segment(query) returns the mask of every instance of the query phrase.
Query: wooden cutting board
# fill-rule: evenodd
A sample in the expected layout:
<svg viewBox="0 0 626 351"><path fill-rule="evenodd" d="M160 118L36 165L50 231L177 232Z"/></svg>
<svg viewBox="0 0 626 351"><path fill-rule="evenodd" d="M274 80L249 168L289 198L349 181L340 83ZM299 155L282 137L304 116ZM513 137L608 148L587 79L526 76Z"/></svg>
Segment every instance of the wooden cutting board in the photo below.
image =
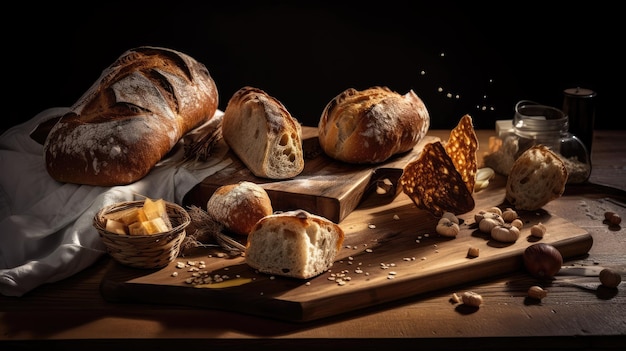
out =
<svg viewBox="0 0 626 351"><path fill-rule="evenodd" d="M341 221L356 208L365 195L376 192L380 184L387 189L377 195L382 199L392 200L398 194L397 182L405 165L418 157L425 143L432 142L439 139L432 136L427 136L409 152L395 156L383 163L374 165L359 165L349 164L332 159L324 154L319 145L316 128L303 126L303 147L305 154L305 167L302 173L292 179L284 180L272 180L254 176L244 164L230 151L225 155L234 161L226 168L207 178L196 186L187 194L184 202L205 209L207 201L218 187L246 180L261 185L266 191L271 199L274 210L285 211L295 209L303 209L327 218L337 223Z"/></svg>
<svg viewBox="0 0 626 351"><path fill-rule="evenodd" d="M257 273L246 265L243 257L219 258L213 249L197 249L160 270L143 270L124 267L113 261L101 285L101 293L106 300L114 302L130 302L179 305L224 310L295 322L311 321L481 279L487 279L523 269L522 255L525 248L537 241L552 244L559 249L565 259L586 254L592 246L592 238L588 232L562 218L543 210L519 213L525 224L520 237L514 244L497 243L475 229L474 212L502 204L504 197L504 179L498 176L486 189L474 194L477 210L459 216L463 221L461 233L455 238L438 237L434 230L437 220L428 213L417 209L410 199L402 193L390 201L381 204L377 197L370 195L340 223L346 234L345 242L331 270L309 280L294 279ZM201 269L211 275L229 276L224 283L195 287L185 281L191 277L190 267L177 268L177 263L196 263L196 268L201 260L207 266ZM543 222L547 228L546 236L539 240L530 237L530 227L537 222ZM476 258L467 258L467 252L470 247L478 247L480 255ZM344 275L345 285L339 285L332 275Z"/></svg>

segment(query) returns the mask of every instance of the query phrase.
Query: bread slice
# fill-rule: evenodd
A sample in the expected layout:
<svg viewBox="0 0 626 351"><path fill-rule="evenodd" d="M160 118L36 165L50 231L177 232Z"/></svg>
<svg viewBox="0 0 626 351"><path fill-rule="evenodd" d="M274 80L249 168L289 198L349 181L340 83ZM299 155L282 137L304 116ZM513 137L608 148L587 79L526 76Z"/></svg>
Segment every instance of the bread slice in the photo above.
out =
<svg viewBox="0 0 626 351"><path fill-rule="evenodd" d="M220 187L212 194L207 203L207 213L215 220L225 226L225 228L233 233L241 235L248 235L258 220L265 216L272 214L273 210L270 199L267 193L260 185L247 181L242 181L235 184L228 184Z"/></svg>
<svg viewBox="0 0 626 351"><path fill-rule="evenodd" d="M344 232L337 224L323 217L315 215L303 210L295 210L273 214L259 220L248 237L245 255L247 265L264 273L303 279L311 278L324 272L331 267L337 254L340 250L344 239Z"/></svg>
<svg viewBox="0 0 626 351"><path fill-rule="evenodd" d="M293 118L281 102L259 89L251 87L243 87L231 97L224 112L222 124L222 133L224 140L233 151L255 176L272 179L284 179L291 178L301 173L304 168L304 155L302 145L302 135L301 126L297 120Z"/></svg>
<svg viewBox="0 0 626 351"><path fill-rule="evenodd" d="M522 153L515 161L508 176L506 186L506 200L517 209L522 210L535 210L539 209L551 201L560 197L564 191L568 176L567 170L563 161L559 156L544 145L536 145Z"/></svg>

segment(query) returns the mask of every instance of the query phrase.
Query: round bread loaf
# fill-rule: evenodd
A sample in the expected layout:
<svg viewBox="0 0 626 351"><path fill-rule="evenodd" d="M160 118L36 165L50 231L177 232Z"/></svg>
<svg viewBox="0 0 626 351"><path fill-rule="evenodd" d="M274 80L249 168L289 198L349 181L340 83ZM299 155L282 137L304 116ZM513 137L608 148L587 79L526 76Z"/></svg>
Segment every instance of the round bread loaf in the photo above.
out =
<svg viewBox="0 0 626 351"><path fill-rule="evenodd" d="M263 218L257 222L248 237L245 255L247 264L263 273L306 279L319 275L331 267L342 245L345 235L340 226L323 217L315 215L303 210L295 210L273 214Z"/></svg>
<svg viewBox="0 0 626 351"><path fill-rule="evenodd" d="M536 145L525 151L516 159L509 173L506 185L506 200L517 209L533 211L539 209L551 201L558 198L563 194L568 177L567 170L564 163L561 158L547 147L543 145Z"/></svg>
<svg viewBox="0 0 626 351"><path fill-rule="evenodd" d="M213 117L217 109L218 95L216 85L205 66L186 54L170 49L155 47L139 47L124 52L114 63L104 70L99 78L52 128L44 144L45 167L55 181L102 186L125 185L141 179L168 153L184 134Z"/></svg>
<svg viewBox="0 0 626 351"><path fill-rule="evenodd" d="M236 184L230 184L219 187L212 195L207 202L207 212L213 219L222 224L233 233L241 235L248 235L257 221L264 217L273 213L271 201L266 191L260 186L254 183L247 181L242 181Z"/></svg>
<svg viewBox="0 0 626 351"><path fill-rule="evenodd" d="M430 126L430 119L428 111L424 103L412 90L404 95L394 92L386 87L373 87L365 90L358 91L352 88L346 90L330 101L323 111L318 126L319 143L323 150L328 156L341 161L360 164L367 163L371 164L385 161L393 155L411 150L416 144L424 138Z"/></svg>

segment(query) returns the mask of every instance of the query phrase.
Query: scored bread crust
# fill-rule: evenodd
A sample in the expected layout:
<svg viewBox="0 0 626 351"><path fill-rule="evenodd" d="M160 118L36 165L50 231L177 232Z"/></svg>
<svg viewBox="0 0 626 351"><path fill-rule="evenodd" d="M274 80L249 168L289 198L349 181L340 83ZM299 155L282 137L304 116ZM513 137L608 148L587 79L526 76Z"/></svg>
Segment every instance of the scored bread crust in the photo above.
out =
<svg viewBox="0 0 626 351"><path fill-rule="evenodd" d="M386 87L375 86L361 91L350 88L339 94L328 103L322 113L318 126L319 143L325 153L332 158L345 162L361 164L366 163L370 164L384 162L393 155L411 150L416 144L424 138L430 126L430 117L424 102L411 90L402 96Z"/></svg>
<svg viewBox="0 0 626 351"><path fill-rule="evenodd" d="M218 106L218 93L215 83L204 65L186 54L166 48L143 46L128 50L102 72L101 76L75 103L71 108L52 128L44 143L45 166L51 177L57 181L100 186L126 185L143 178L173 147L184 134L213 117Z"/></svg>
<svg viewBox="0 0 626 351"><path fill-rule="evenodd" d="M304 210L293 210L267 216L258 221L248 237L245 255L246 263L251 267L263 273L303 279L311 278L328 270L332 265L343 243L345 235L340 226L325 218L308 212Z"/></svg>
<svg viewBox="0 0 626 351"><path fill-rule="evenodd" d="M273 213L271 201L266 191L260 186L254 183L247 181L242 181L235 184L228 184L220 187L212 194L207 203L207 213L216 221L224 225L226 229L236 234L243 235L248 235L258 220Z"/></svg>
<svg viewBox="0 0 626 351"><path fill-rule="evenodd" d="M222 134L225 141L231 149L256 177L274 179L285 179L294 177L302 172L304 168L304 156L302 144L302 132L300 123L293 117L279 100L269 95L261 89L245 86L235 92L229 101L222 117Z"/></svg>
<svg viewBox="0 0 626 351"><path fill-rule="evenodd" d="M522 153L515 161L509 173L506 184L506 200L517 209L530 211L539 209L551 201L560 197L563 193L567 182L568 174L567 170L563 161L559 156L544 145L535 145Z"/></svg>

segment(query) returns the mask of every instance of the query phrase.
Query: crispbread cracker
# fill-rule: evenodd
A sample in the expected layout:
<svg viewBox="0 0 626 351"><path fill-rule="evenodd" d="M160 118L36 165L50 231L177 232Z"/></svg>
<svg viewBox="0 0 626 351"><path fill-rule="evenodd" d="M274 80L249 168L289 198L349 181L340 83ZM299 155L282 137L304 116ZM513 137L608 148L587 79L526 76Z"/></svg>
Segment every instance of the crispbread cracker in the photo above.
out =
<svg viewBox="0 0 626 351"><path fill-rule="evenodd" d="M473 192L476 178L477 166L477 162L476 153L478 149L478 139L474 130L471 116L466 114L461 119L455 128L451 131L449 139L445 146L445 150L452 160L456 169L462 177L469 191Z"/></svg>
<svg viewBox="0 0 626 351"><path fill-rule="evenodd" d="M425 145L419 157L415 160L406 165L400 178L399 183L404 193L410 197L417 207L428 211L436 216L440 216L445 212L451 212L456 214L467 213L476 206L472 195L473 190L467 188L461 174L457 171L453 161L446 151L441 142L437 141Z"/></svg>

